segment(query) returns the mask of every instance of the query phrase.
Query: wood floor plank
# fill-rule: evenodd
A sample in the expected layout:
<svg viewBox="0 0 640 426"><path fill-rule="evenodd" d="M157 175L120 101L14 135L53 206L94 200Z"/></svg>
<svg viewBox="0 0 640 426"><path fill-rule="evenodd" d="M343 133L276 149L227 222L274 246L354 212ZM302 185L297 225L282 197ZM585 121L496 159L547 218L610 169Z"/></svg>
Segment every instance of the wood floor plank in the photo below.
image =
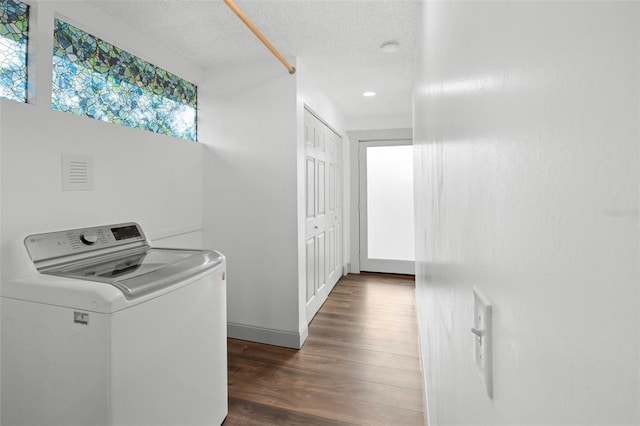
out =
<svg viewBox="0 0 640 426"><path fill-rule="evenodd" d="M234 382L235 384L230 384L230 395L243 399L256 400L261 403L294 411L300 411L318 417L324 417L333 421L342 421L365 426L376 425L383 426L399 424L410 425L417 425L421 423L423 415L420 411L411 410L360 401L341 397L337 394L332 397L309 388L303 389L295 387L286 387L281 384L275 383L268 387L261 384L242 382Z"/></svg>
<svg viewBox="0 0 640 426"><path fill-rule="evenodd" d="M367 318L350 316L324 312L317 314L310 325L320 325L318 324L331 325L340 328L348 326L359 326L365 328L377 328L404 333L408 332L414 336L417 331L417 326L415 318L397 319L398 318L391 319L387 317L383 318ZM412 338L409 340L416 340Z"/></svg>
<svg viewBox="0 0 640 426"><path fill-rule="evenodd" d="M327 344L331 344L348 348L356 348L372 350L400 355L415 356L419 351L419 347L418 342L395 342L392 345L383 339L377 339L371 338L361 341L356 341L350 338L331 335L328 336L317 332L315 332L307 338L307 342L311 342L318 341Z"/></svg>
<svg viewBox="0 0 640 426"><path fill-rule="evenodd" d="M371 338L383 339L387 340L389 344L407 342L418 342L418 336L408 331L395 331L384 328L369 326L356 326L344 325L336 330L336 326L332 324L327 324L320 322L309 325L309 332L334 332L336 336L343 336L352 338L356 340L365 340Z"/></svg>
<svg viewBox="0 0 640 426"><path fill-rule="evenodd" d="M416 318L412 316L397 316L382 318L376 317L347 315L338 313L334 313L326 311L322 311L317 314L311 323L326 321L335 321L338 327L344 324L351 325L375 325L381 328L387 328L396 329L400 331L416 331L417 329Z"/></svg>
<svg viewBox="0 0 640 426"><path fill-rule="evenodd" d="M325 417L320 417L311 415L288 409L283 409L273 406L235 397L229 397L229 415L225 421L224 426L262 426L267 425L298 426L302 425L311 426L351 426L355 424L328 419Z"/></svg>
<svg viewBox="0 0 640 426"><path fill-rule="evenodd" d="M337 397L344 399L372 403L418 411L422 409L422 391L385 384L374 383L354 378L342 377L338 379L330 375L308 372L303 375L296 369L287 367L271 368L268 363L240 358L235 358L229 364L229 371L233 371L234 383L252 383L270 387L275 383L287 387L303 389L311 389L319 393L325 394L324 399Z"/></svg>
<svg viewBox="0 0 640 426"><path fill-rule="evenodd" d="M361 363L357 360L347 360L315 355L302 350L296 353L282 352L277 347L244 342L245 346L238 346L231 343L228 344L228 357L238 356L259 361L267 362L277 366L286 362L288 366L298 369L302 372L306 371L332 375L337 378L342 377L360 378L376 383L385 383L397 386L402 386L417 390L421 388L421 377L412 371L385 367Z"/></svg>
<svg viewBox="0 0 640 426"><path fill-rule="evenodd" d="M380 315L385 315L390 314L403 319L407 317L413 318L417 315L414 307L409 307L405 306L401 308L392 306L387 306L383 305L378 307L373 304L366 305L364 304L357 304L350 302L330 299L332 300L327 300L323 306L323 311L355 316L365 315L363 316L374 318Z"/></svg>
<svg viewBox="0 0 640 426"><path fill-rule="evenodd" d="M239 425L420 425L424 422L422 385L413 276L364 273L342 278L309 326L309 335L303 349L297 350L232 339L228 339L229 412L224 426Z"/></svg>
<svg viewBox="0 0 640 426"><path fill-rule="evenodd" d="M305 343L307 353L323 357L330 357L347 361L356 359L361 363L369 365L385 367L404 370L415 371L420 369L420 361L418 356L413 356L399 355L385 352L355 348L346 348L342 346L324 342L320 342L311 340Z"/></svg>

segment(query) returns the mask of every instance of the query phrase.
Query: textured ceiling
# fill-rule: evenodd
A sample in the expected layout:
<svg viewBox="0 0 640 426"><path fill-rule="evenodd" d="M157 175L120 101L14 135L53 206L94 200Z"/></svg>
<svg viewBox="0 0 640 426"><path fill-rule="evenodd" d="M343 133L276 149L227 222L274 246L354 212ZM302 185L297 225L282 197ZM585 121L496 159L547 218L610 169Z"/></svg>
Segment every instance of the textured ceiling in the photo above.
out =
<svg viewBox="0 0 640 426"><path fill-rule="evenodd" d="M420 0L236 0L237 4L271 42L287 57L299 57L348 118L388 115L402 115L409 119L411 114L411 94L417 50L420 4ZM247 62L270 57L277 61L228 7L220 0L183 1L179 0L95 0L90 2L110 15L126 22L170 49L180 52L205 69L213 69L223 64ZM380 45L390 39L400 42L400 51L394 54L385 54L378 49ZM374 98L364 98L361 93L368 90L378 92Z"/></svg>

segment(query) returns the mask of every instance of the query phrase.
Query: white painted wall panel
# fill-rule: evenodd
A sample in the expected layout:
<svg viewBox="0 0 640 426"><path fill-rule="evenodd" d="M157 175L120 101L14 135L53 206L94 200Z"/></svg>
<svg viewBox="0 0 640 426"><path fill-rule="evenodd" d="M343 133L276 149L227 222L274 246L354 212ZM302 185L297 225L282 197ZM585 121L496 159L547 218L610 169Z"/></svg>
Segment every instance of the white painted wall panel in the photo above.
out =
<svg viewBox="0 0 640 426"><path fill-rule="evenodd" d="M404 114L400 115L367 116L357 117L348 117L347 122L347 127L348 131L361 131L380 130L404 128L412 128L412 124L411 117Z"/></svg>
<svg viewBox="0 0 640 426"><path fill-rule="evenodd" d="M317 277L317 292L326 284L327 270L326 272L327 256L327 245L326 232L322 232L316 237L317 247L317 265L316 269Z"/></svg>
<svg viewBox="0 0 640 426"><path fill-rule="evenodd" d="M640 4L631 2L428 2L424 3L421 66L414 94L414 126L417 226L417 300L431 425L505 424L640 424L639 218ZM474 363L472 325L472 288L475 284L494 304L494 400L488 400Z"/></svg>
<svg viewBox="0 0 640 426"><path fill-rule="evenodd" d="M306 298L306 275L298 276L298 201L303 206L300 210L304 222L308 202L303 196L297 199L298 171L297 142L304 145L304 130L301 126L299 140L296 125L296 79L270 57L266 61L212 70L199 91L202 122L200 128L202 140L206 145L205 162L205 242L216 247L228 256L228 322L244 327L294 335L300 332L298 320L298 297ZM313 163L309 164L309 174L305 172L306 162L301 158L300 186L305 187L309 178L309 185L316 172ZM307 252L302 238L302 262L306 264ZM316 207L309 203L311 215Z"/></svg>
<svg viewBox="0 0 640 426"><path fill-rule="evenodd" d="M326 201L327 197L326 184L326 174L325 176L326 163L321 160L316 160L317 170L317 189L316 193L317 201L317 216L325 215L326 211Z"/></svg>
<svg viewBox="0 0 640 426"><path fill-rule="evenodd" d="M190 227L182 229L169 229L165 231L147 235L147 239L151 241L151 245L157 247L196 249L204 247L204 230L202 225L194 227Z"/></svg>
<svg viewBox="0 0 640 426"><path fill-rule="evenodd" d="M315 217L316 213L316 208L315 173L316 166L315 165L315 159L311 157L307 157L305 160L305 169L306 191L305 195L306 201L306 218L311 218Z"/></svg>
<svg viewBox="0 0 640 426"><path fill-rule="evenodd" d="M315 237L306 241L305 246L306 244L306 301L309 302L313 298L316 293L316 278L315 274L316 268Z"/></svg>

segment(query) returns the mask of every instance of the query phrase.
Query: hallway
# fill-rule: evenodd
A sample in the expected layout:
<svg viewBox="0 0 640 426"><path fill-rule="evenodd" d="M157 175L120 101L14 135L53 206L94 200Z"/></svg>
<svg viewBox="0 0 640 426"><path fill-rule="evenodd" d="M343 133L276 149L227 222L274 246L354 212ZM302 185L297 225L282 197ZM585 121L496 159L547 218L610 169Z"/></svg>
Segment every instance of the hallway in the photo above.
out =
<svg viewBox="0 0 640 426"><path fill-rule="evenodd" d="M232 339L228 340L229 399L229 414L224 425L390 425L394 424L417 425L424 423L422 403L421 375L413 277L363 273L359 275L350 274L339 281L327 300L309 326L309 336L301 351Z"/></svg>

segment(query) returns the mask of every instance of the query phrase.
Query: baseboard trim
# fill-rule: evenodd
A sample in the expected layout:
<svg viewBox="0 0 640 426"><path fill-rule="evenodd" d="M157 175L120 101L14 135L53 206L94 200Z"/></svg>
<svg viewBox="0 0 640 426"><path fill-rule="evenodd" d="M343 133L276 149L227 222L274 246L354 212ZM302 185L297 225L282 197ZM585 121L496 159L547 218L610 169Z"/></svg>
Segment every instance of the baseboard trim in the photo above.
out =
<svg viewBox="0 0 640 426"><path fill-rule="evenodd" d="M346 264L346 268L344 269L343 276L345 276L349 273L352 273L353 271L351 262L350 262Z"/></svg>
<svg viewBox="0 0 640 426"><path fill-rule="evenodd" d="M307 322L300 331L294 332L270 329L227 322L227 331L228 337L243 340L297 349L301 348L308 335L308 329Z"/></svg>
<svg viewBox="0 0 640 426"><path fill-rule="evenodd" d="M418 325L418 336L419 342L418 346L420 363L422 376L423 405L425 425L431 425L431 419L434 418L435 406L429 407L429 399L427 393L427 366L425 362L425 355L428 353L426 349L426 331L423 333L422 321L421 321L423 314L420 308L419 296L418 292L415 293L416 317Z"/></svg>

